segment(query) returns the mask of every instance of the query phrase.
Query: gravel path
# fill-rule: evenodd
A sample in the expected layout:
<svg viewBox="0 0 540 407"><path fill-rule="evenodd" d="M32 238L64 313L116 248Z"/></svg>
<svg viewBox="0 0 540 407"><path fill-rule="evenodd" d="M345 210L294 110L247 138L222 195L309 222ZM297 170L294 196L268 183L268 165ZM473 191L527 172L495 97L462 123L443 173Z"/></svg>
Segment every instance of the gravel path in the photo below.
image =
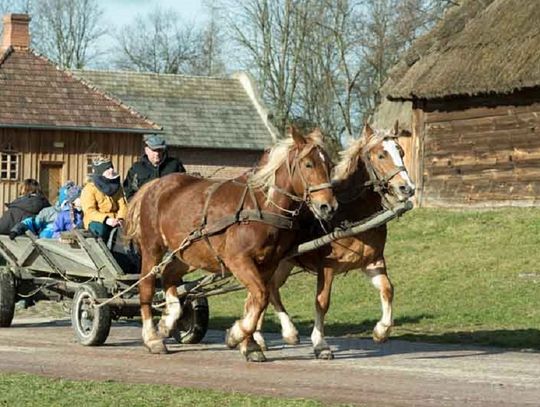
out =
<svg viewBox="0 0 540 407"><path fill-rule="evenodd" d="M296 397L373 406L540 406L540 352L516 352L495 348L415 343L394 340L379 346L367 340L336 338L328 339L337 357L332 361L321 361L314 359L308 339L304 337L299 347L284 346L277 335L270 336L270 349L266 354L269 361L263 364L245 363L238 352L226 349L223 344L223 332L210 330L203 344L186 346L170 343L170 355L149 355L142 345L140 327L133 322L119 322L114 324L106 344L100 347L84 347L76 343L68 320L38 318L21 311L11 328L0 329L0 372L25 372L72 379L115 380L132 383L166 383L171 385L245 392L273 396Z"/></svg>

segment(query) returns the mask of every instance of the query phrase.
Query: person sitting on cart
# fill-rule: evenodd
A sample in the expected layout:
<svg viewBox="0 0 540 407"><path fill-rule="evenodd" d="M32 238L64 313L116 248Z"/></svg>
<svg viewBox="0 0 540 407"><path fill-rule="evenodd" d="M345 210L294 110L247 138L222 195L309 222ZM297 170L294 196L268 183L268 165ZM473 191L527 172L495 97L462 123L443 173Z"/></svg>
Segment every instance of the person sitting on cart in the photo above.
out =
<svg viewBox="0 0 540 407"><path fill-rule="evenodd" d="M19 197L9 204L6 204L7 210L0 219L0 234L9 235L12 228L24 219L36 215L44 208L51 206L49 202L42 192L40 185L37 180L28 178L24 180L22 184Z"/></svg>
<svg viewBox="0 0 540 407"><path fill-rule="evenodd" d="M168 157L167 145L164 139L160 136L156 134L149 134L144 136L144 153L140 160L134 163L128 172L123 184L127 200L130 200L139 189L145 184L150 181L172 173L184 173L186 171L181 161L173 157Z"/></svg>
<svg viewBox="0 0 540 407"><path fill-rule="evenodd" d="M121 227L127 214L127 202L125 198L119 175L115 170L111 160L107 158L101 157L93 161L93 172L89 182L83 187L80 198L82 207L84 227L97 236L107 242L111 233L114 228Z"/></svg>
<svg viewBox="0 0 540 407"><path fill-rule="evenodd" d="M53 230L56 219L62 209L62 205L67 201L67 191L76 184L72 181L68 181L61 187L60 187L57 199L53 206L49 206L42 209L37 215L25 218L14 226L10 231L9 236L11 240L15 239L17 236L24 235L28 230L41 238L52 238L54 232Z"/></svg>
<svg viewBox="0 0 540 407"><path fill-rule="evenodd" d="M53 225L53 238L59 238L61 233L70 230L83 227L83 216L80 196L81 194L81 187L77 185L73 184L66 191L66 198L62 204L61 209Z"/></svg>

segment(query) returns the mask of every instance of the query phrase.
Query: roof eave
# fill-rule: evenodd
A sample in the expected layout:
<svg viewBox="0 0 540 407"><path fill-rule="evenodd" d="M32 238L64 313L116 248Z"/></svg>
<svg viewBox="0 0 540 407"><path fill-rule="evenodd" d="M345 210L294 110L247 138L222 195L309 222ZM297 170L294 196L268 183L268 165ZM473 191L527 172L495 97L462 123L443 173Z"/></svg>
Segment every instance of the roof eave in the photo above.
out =
<svg viewBox="0 0 540 407"><path fill-rule="evenodd" d="M11 128L26 129L49 130L57 130L80 131L100 132L115 133L127 133L142 134L157 133L161 134L164 133L164 129L145 129L123 128L93 127L95 126L61 126L42 124L44 125L36 124L6 124L0 123L0 128Z"/></svg>

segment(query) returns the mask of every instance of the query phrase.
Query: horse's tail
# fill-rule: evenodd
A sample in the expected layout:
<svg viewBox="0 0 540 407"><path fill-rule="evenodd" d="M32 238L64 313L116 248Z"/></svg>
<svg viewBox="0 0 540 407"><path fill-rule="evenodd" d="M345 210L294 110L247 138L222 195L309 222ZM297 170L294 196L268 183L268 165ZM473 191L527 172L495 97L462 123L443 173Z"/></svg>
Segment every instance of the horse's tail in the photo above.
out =
<svg viewBox="0 0 540 407"><path fill-rule="evenodd" d="M147 183L140 188L129 203L128 211L124 229L124 238L128 243L133 241L138 244L140 241L140 234L141 230L140 223L140 215L141 205L146 196L148 191L160 179L156 179Z"/></svg>

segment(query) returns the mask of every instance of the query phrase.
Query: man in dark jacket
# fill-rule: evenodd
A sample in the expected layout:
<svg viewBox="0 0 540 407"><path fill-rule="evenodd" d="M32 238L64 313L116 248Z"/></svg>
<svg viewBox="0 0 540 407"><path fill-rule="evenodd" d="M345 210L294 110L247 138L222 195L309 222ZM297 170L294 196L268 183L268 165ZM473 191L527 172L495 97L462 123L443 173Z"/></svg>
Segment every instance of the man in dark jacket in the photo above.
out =
<svg viewBox="0 0 540 407"><path fill-rule="evenodd" d="M126 197L129 201L137 191L146 183L150 181L175 172L184 173L185 169L180 161L172 157L168 157L167 152L167 146L163 138L156 134L144 135L145 146L144 151L145 152L140 161L136 162L129 170L123 184Z"/></svg>

